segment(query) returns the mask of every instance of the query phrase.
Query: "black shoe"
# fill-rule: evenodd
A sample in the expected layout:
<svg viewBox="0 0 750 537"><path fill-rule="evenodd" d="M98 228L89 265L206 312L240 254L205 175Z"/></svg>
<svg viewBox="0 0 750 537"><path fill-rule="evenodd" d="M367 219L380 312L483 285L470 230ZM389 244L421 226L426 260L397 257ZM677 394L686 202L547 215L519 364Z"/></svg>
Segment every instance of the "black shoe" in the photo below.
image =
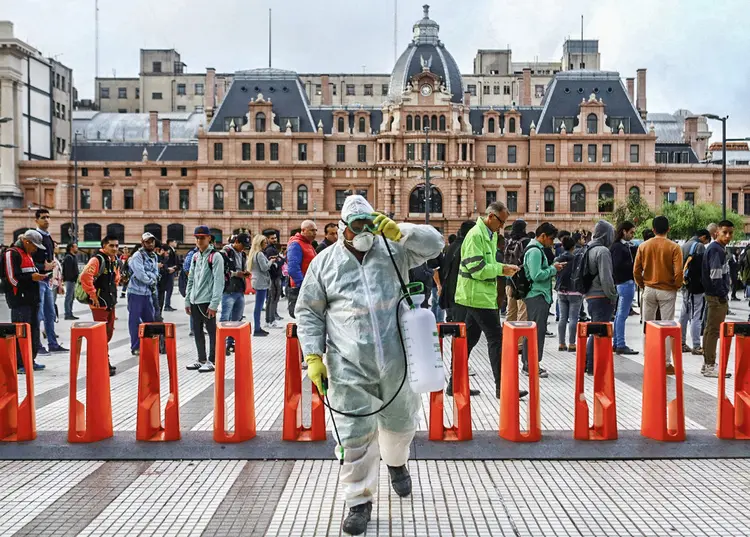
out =
<svg viewBox="0 0 750 537"><path fill-rule="evenodd" d="M453 397L453 388L452 381L449 381L448 385L445 390L445 395L450 396L448 397ZM470 389L469 392L470 396L476 396L480 394L480 390L476 389Z"/></svg>
<svg viewBox="0 0 750 537"><path fill-rule="evenodd" d="M140 350L138 349L135 349L131 350L131 355L135 356L139 356L140 352Z"/></svg>
<svg viewBox="0 0 750 537"><path fill-rule="evenodd" d="M388 466L391 483L393 490L401 497L405 497L411 494L412 490L412 481L407 466L403 465L398 467Z"/></svg>
<svg viewBox="0 0 750 537"><path fill-rule="evenodd" d="M269 332L266 331L262 329L259 329L254 331L253 335L257 337L265 337L269 335Z"/></svg>
<svg viewBox="0 0 750 537"><path fill-rule="evenodd" d="M65 315L64 320L68 321L75 320L79 320L79 317L73 316L66 316Z"/></svg>
<svg viewBox="0 0 750 537"><path fill-rule="evenodd" d="M226 354L228 355L233 353L235 349L233 345L228 345L226 348Z"/></svg>
<svg viewBox="0 0 750 537"><path fill-rule="evenodd" d="M526 397L528 395L528 391L526 390L519 390L519 399ZM500 399L500 389L497 389L496 392L496 398L499 399Z"/></svg>
<svg viewBox="0 0 750 537"><path fill-rule="evenodd" d="M349 513L344 521L342 529L345 532L351 535L360 535L366 532L367 525L371 518L372 501L349 508Z"/></svg>
<svg viewBox="0 0 750 537"><path fill-rule="evenodd" d="M126 297L126 293L124 292L123 291L120 295L120 298L124 298Z"/></svg>
<svg viewBox="0 0 750 537"><path fill-rule="evenodd" d="M170 312L174 312L178 310L172 307L166 307L165 306L164 311Z"/></svg>
<svg viewBox="0 0 750 537"><path fill-rule="evenodd" d="M49 351L53 353L65 352L69 352L69 350L58 344L57 346L51 346L49 347Z"/></svg>
<svg viewBox="0 0 750 537"><path fill-rule="evenodd" d="M116 367L110 365L109 368L109 376L112 377L116 375Z"/></svg>
<svg viewBox="0 0 750 537"><path fill-rule="evenodd" d="M639 354L639 352L626 346L624 347L616 348L615 351L616 354L625 355L635 355Z"/></svg>

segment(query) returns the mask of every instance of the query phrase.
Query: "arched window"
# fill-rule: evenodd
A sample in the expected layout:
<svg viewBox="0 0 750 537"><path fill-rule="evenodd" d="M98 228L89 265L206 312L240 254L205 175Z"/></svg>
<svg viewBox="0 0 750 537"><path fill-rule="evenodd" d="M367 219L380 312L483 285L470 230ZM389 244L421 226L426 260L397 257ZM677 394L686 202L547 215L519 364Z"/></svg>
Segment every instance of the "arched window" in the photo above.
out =
<svg viewBox="0 0 750 537"><path fill-rule="evenodd" d="M586 199L585 188L582 184L578 183L572 186L570 192L570 211L583 213L586 209Z"/></svg>
<svg viewBox="0 0 750 537"><path fill-rule="evenodd" d="M421 131L421 117L417 115L414 119L414 130Z"/></svg>
<svg viewBox="0 0 750 537"><path fill-rule="evenodd" d="M598 118L596 114L590 113L587 117L587 134L598 134Z"/></svg>
<svg viewBox="0 0 750 537"><path fill-rule="evenodd" d="M439 130L441 131L445 131L446 129L446 117L443 115L441 115L439 119Z"/></svg>
<svg viewBox="0 0 750 537"><path fill-rule="evenodd" d="M215 185L213 191L213 210L224 210L224 190L222 185Z"/></svg>
<svg viewBox="0 0 750 537"><path fill-rule="evenodd" d="M162 227L160 224L152 223L144 226L144 233L151 233L158 241L162 241Z"/></svg>
<svg viewBox="0 0 750 537"><path fill-rule="evenodd" d="M65 245L70 244L74 242L74 231L72 223L66 223L61 225L61 235L60 233L61 240L61 244Z"/></svg>
<svg viewBox="0 0 750 537"><path fill-rule="evenodd" d="M430 122L431 128L431 130L436 131L438 130L438 119L436 115L433 115L431 118L431 124Z"/></svg>
<svg viewBox="0 0 750 537"><path fill-rule="evenodd" d="M422 122L423 124L423 128L428 128L430 125L430 121L429 116L425 115L424 114Z"/></svg>
<svg viewBox="0 0 750 537"><path fill-rule="evenodd" d="M425 200L425 186L422 184L413 189L409 198L409 213L424 213L426 205ZM430 213L442 213L442 194L435 186L431 186Z"/></svg>
<svg viewBox="0 0 750 537"><path fill-rule="evenodd" d="M413 129L413 117L410 115L408 115L406 119L406 130L408 131L412 131Z"/></svg>
<svg viewBox="0 0 750 537"><path fill-rule="evenodd" d="M115 236L121 244L125 241L125 230L124 225L116 223L107 225L106 234Z"/></svg>
<svg viewBox="0 0 750 537"><path fill-rule="evenodd" d="M180 243L184 242L184 228L183 224L168 224L167 231L167 240L174 240Z"/></svg>
<svg viewBox="0 0 750 537"><path fill-rule="evenodd" d="M393 117L391 117L389 121L388 133L393 131L393 126L395 122L395 118Z"/></svg>
<svg viewBox="0 0 750 537"><path fill-rule="evenodd" d="M493 118L489 118L488 121L488 132L490 133L494 133L495 131L495 119Z"/></svg>
<svg viewBox="0 0 750 537"><path fill-rule="evenodd" d="M93 242L97 242L101 241L101 225L94 223L89 223L84 226L84 235L83 240L86 242L90 241Z"/></svg>
<svg viewBox="0 0 750 537"><path fill-rule="evenodd" d="M297 211L308 211L308 189L306 185L299 185L297 191Z"/></svg>
<svg viewBox="0 0 750 537"><path fill-rule="evenodd" d="M510 118L509 121L509 125L508 129L509 133L515 133L516 131L516 119L514 118Z"/></svg>
<svg viewBox="0 0 750 537"><path fill-rule="evenodd" d="M598 199L599 211L603 213L612 212L614 211L614 189L612 185L607 183L605 183L600 186Z"/></svg>
<svg viewBox="0 0 750 537"><path fill-rule="evenodd" d="M639 187L635 186L632 186L629 190L629 196L632 200L636 201L640 199L640 191Z"/></svg>
<svg viewBox="0 0 750 537"><path fill-rule="evenodd" d="M555 209L555 189L551 186L547 186L544 191L544 213L554 213Z"/></svg>
<svg viewBox="0 0 750 537"><path fill-rule="evenodd" d="M217 228L210 228L210 233L214 238L217 244L219 244L223 242L223 235L222 230L221 230Z"/></svg>
<svg viewBox="0 0 750 537"><path fill-rule="evenodd" d="M343 117L339 117L337 121L337 130L340 134L345 132L345 122Z"/></svg>
<svg viewBox="0 0 750 537"><path fill-rule="evenodd" d="M358 129L359 133L365 133L366 129L366 122L364 117L360 117L358 123Z"/></svg>
<svg viewBox="0 0 750 537"><path fill-rule="evenodd" d="M282 211L282 186L277 182L273 182L268 185L266 194L267 200L267 211Z"/></svg>
<svg viewBox="0 0 750 537"><path fill-rule="evenodd" d="M20 228L15 230L13 233L13 241L16 242L22 234L23 235L29 228L23 227L25 228Z"/></svg>
<svg viewBox="0 0 750 537"><path fill-rule="evenodd" d="M254 210L254 187L252 183L248 182L243 182L239 188L239 210Z"/></svg>
<svg viewBox="0 0 750 537"><path fill-rule="evenodd" d="M265 132L266 128L266 115L262 112L258 112L255 117L255 130L258 132Z"/></svg>

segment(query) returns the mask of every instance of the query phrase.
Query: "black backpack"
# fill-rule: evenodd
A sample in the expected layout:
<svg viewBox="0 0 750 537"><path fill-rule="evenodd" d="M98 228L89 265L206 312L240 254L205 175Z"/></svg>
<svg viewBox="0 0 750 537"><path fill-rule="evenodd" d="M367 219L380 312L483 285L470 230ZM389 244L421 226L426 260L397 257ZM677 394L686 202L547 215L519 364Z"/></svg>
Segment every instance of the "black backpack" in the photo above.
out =
<svg viewBox="0 0 750 537"><path fill-rule="evenodd" d="M586 294L590 289L596 274L589 273L587 260L588 254L592 249L588 244L575 252L572 264L570 279L570 287L567 291L576 292L582 294Z"/></svg>
<svg viewBox="0 0 750 537"><path fill-rule="evenodd" d="M703 254L695 254L698 244L697 240L691 247L686 265L684 281L687 289L690 294L701 294L706 291L702 282L702 268Z"/></svg>
<svg viewBox="0 0 750 537"><path fill-rule="evenodd" d="M504 254L504 263L509 264L513 264L518 266L522 266L525 250L521 240L510 239L506 246Z"/></svg>
<svg viewBox="0 0 750 537"><path fill-rule="evenodd" d="M514 299L524 299L528 294L530 292L533 281L528 277L524 266L523 259L528 251L533 248L539 249L542 255L542 266L549 266L546 255L543 249L537 246L529 244L524 251L520 266L520 270L510 278L510 283L513 289L512 294Z"/></svg>
<svg viewBox="0 0 750 537"><path fill-rule="evenodd" d="M6 252L13 247L3 247L0 251L0 293L4 293L12 286L7 282L6 261Z"/></svg>

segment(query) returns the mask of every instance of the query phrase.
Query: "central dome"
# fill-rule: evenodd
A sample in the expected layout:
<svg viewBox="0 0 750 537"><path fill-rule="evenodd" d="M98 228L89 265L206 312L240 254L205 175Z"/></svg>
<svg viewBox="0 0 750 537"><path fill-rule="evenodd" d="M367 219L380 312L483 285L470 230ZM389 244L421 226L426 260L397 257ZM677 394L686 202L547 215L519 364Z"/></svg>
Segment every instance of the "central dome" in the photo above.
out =
<svg viewBox="0 0 750 537"><path fill-rule="evenodd" d="M393 101L399 100L411 78L415 75L423 71L423 66L427 66L431 72L441 78L442 83L450 94L452 102L459 103L463 102L463 83L457 63L439 39L439 25L429 18L429 5L424 5L424 17L413 26L413 39L397 61L391 75L389 89L389 99Z"/></svg>

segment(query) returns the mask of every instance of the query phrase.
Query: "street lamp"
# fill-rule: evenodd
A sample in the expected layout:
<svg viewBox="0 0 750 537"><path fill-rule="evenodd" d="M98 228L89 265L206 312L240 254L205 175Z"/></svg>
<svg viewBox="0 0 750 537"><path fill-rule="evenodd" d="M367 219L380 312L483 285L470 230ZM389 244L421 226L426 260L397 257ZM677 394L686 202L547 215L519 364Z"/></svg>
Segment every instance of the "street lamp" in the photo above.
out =
<svg viewBox="0 0 750 537"><path fill-rule="evenodd" d="M726 152L726 121L729 117L728 115L723 117L713 114L702 114L704 118L721 121L722 125L722 216L725 221L726 219L726 163L727 159Z"/></svg>
<svg viewBox="0 0 750 537"><path fill-rule="evenodd" d="M425 125L423 130L425 134L425 144L423 152L424 154L425 193L425 224L429 224L430 219L431 197L431 185L430 181L429 158L430 149L429 142L429 136L430 126Z"/></svg>
<svg viewBox="0 0 750 537"><path fill-rule="evenodd" d="M73 243L78 243L78 162L77 139L79 134L76 130L74 134L73 148L74 164L74 190L73 221L73 228L72 233Z"/></svg>

